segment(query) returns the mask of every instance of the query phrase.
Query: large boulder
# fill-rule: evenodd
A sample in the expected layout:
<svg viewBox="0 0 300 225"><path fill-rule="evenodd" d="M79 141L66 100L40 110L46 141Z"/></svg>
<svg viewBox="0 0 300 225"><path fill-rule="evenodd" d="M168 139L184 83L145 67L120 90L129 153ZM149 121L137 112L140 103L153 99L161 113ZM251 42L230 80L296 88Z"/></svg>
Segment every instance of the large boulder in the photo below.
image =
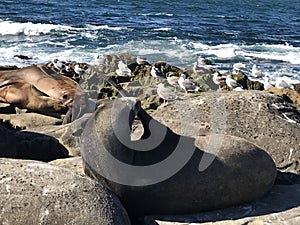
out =
<svg viewBox="0 0 300 225"><path fill-rule="evenodd" d="M66 169L40 162L27 160L2 159L0 161L0 203L1 207L0 216L0 224L12 224L16 225L27 224L71 224L82 225L86 224L105 225L129 225L130 223L126 212L117 197L110 191L101 185L86 177L78 174Z"/></svg>
<svg viewBox="0 0 300 225"><path fill-rule="evenodd" d="M269 153L275 162L278 169L285 172L290 172L300 174L300 147L299 143L300 137L300 112L298 108L276 95L259 91L244 91L240 92L230 91L225 91L221 92L210 92L187 96L183 101L178 100L171 103L167 107L159 108L151 113L154 118L168 126L176 132L185 135L189 134L195 137L214 133L237 136L245 139L251 142L265 150Z"/></svg>
<svg viewBox="0 0 300 225"><path fill-rule="evenodd" d="M140 102L133 98L123 98L108 102L93 115L87 123L81 136L81 150L86 174L98 180L118 195L131 217L154 213L165 214L191 213L227 207L251 201L264 195L272 186L276 176L276 169L274 163L268 154L256 146L240 138L225 136L219 147L219 151L215 152L210 149L206 153L199 147L204 140L177 135L167 127L155 120L140 108ZM130 129L136 114L143 124L144 132L140 140L131 141ZM222 137L216 137L216 142Z"/></svg>

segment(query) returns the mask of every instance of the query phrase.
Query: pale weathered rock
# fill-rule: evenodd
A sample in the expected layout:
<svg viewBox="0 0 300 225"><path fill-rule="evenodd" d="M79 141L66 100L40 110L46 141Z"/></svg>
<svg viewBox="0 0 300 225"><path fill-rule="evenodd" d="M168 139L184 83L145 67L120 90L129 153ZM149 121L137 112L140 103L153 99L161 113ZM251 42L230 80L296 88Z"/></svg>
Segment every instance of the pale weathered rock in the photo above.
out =
<svg viewBox="0 0 300 225"><path fill-rule="evenodd" d="M294 106L284 101L282 98L272 94L258 91L226 91L222 92L209 92L198 95L192 95L186 96L184 100L180 100L172 102L167 107L159 108L151 113L154 118L168 126L177 133L196 137L203 135L216 133L221 134L227 134L244 138L265 150L271 155L276 164L277 168L282 171L300 174L300 111Z"/></svg>
<svg viewBox="0 0 300 225"><path fill-rule="evenodd" d="M111 192L99 184L88 178L63 168L36 161L7 159L0 159L0 203L1 207L0 214L0 224L11 225L36 224L55 224L60 225L64 224L81 225L91 224L100 225L129 225L130 223L126 212L116 196Z"/></svg>
<svg viewBox="0 0 300 225"><path fill-rule="evenodd" d="M237 225L296 225L300 224L300 184L293 185L275 185L267 195L253 203L241 205L237 207L233 207L212 211L195 214L187 215L152 216L145 218L146 225L155 225L153 224L165 225ZM153 222L156 220L157 223Z"/></svg>
<svg viewBox="0 0 300 225"><path fill-rule="evenodd" d="M0 119L1 119L5 122L11 123L10 124L14 127L18 127L22 129L45 126L48 125L57 125L62 123L62 119L57 118L40 114L36 113L24 113L20 114L0 114Z"/></svg>
<svg viewBox="0 0 300 225"><path fill-rule="evenodd" d="M80 157L69 157L71 158L60 159L54 160L49 162L48 164L59 166L64 168L69 169L80 174L84 175L84 172L82 162L82 158Z"/></svg>

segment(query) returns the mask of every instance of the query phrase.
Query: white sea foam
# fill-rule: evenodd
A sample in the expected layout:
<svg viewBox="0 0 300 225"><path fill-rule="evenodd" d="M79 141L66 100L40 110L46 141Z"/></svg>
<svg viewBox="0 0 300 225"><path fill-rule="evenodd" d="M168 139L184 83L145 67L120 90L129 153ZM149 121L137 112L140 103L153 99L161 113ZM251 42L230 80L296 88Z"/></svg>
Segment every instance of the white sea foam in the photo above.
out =
<svg viewBox="0 0 300 225"><path fill-rule="evenodd" d="M278 45L246 45L230 44L210 45L206 43L198 42L192 42L175 38L171 38L164 40L159 40L145 41L143 40L129 41L123 44L114 44L94 47L94 46L79 45L76 42L79 34L93 40L97 35L94 29L102 29L98 26L87 26L85 29L81 28L81 32L77 34L70 34L70 39L69 37L60 42L55 39L45 39L37 41L28 41L7 46L0 46L0 65L13 65L22 66L34 63L41 63L48 62L52 59L58 58L63 61L71 61L84 62L93 64L95 56L99 55L103 56L111 53L114 54L125 52L145 57L151 63L162 60L181 68L191 68L199 55L211 59L216 65L214 67L224 73L231 71L233 63L243 62L249 70L245 73L251 77L251 69L253 64L257 64L264 73L268 73L272 82L278 77L287 76L294 80L300 81L300 48L286 44ZM13 57L18 54L26 55L34 59L28 61L15 58Z"/></svg>
<svg viewBox="0 0 300 225"><path fill-rule="evenodd" d="M0 20L0 35L19 35L21 34L30 36L34 36L42 34L47 34L54 30L59 30L61 31L70 29L72 27L67 26L50 24L34 23L30 22L24 23L15 22L11 21L6 21Z"/></svg>
<svg viewBox="0 0 300 225"><path fill-rule="evenodd" d="M113 30L115 31L127 29L126 27L114 27L106 25L98 25L100 26L92 25L87 25L84 27L75 27L63 25L48 24L27 22L25 23L15 22L7 20L0 20L0 36L9 35L19 35L32 36L36 36L44 34L49 34L52 32L70 32L75 33L73 32L83 33L88 37L95 39L95 32L98 30Z"/></svg>
<svg viewBox="0 0 300 225"><path fill-rule="evenodd" d="M158 28L152 29L155 31L169 31L172 29L167 27L165 28Z"/></svg>

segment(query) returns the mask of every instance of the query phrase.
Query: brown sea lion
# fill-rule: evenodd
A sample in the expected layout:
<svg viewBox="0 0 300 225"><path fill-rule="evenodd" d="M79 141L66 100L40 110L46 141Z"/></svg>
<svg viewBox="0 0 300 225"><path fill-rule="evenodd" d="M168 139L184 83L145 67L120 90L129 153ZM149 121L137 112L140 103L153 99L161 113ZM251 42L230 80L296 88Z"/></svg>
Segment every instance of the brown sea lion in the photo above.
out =
<svg viewBox="0 0 300 225"><path fill-rule="evenodd" d="M17 70L5 71L0 71L0 81L9 80L21 79L36 87L37 89L51 97L55 98L56 100L65 105L69 105L73 101L75 94L82 95L82 91L77 87L77 83L71 79L67 77L59 75L55 73L44 65L30 65L32 66L25 67Z"/></svg>
<svg viewBox="0 0 300 225"><path fill-rule="evenodd" d="M67 107L53 98L45 95L32 85L28 83L23 80L19 80L5 80L0 83L0 100L17 106L21 108L25 108L34 111L44 113L53 113L55 112L60 113L64 113L67 111Z"/></svg>
<svg viewBox="0 0 300 225"><path fill-rule="evenodd" d="M121 98L107 103L96 111L87 123L80 138L81 144L81 152L84 163L86 174L99 181L117 194L132 218L143 215L152 214L175 214L192 213L222 208L245 203L263 196L272 186L276 176L276 169L273 160L266 152L254 145L242 139L226 135L219 151L215 155L201 150L193 138L179 135L154 119L141 108L140 102L133 98ZM131 141L130 134L130 128L136 115L140 120L145 131L140 140ZM200 168L200 163L207 158L213 159L206 169Z"/></svg>
<svg viewBox="0 0 300 225"><path fill-rule="evenodd" d="M77 99L76 114L84 114L81 113L89 110L81 110L87 107L86 103L87 101L85 93L76 82L69 78L58 74L54 72L45 65L33 65L15 70L0 71L0 82L5 90L1 95L5 97L1 100L9 103L16 102L20 105L27 107L32 106L28 109L34 109L34 111L45 112L47 106L47 101L43 101L42 107L36 100L41 98L42 95L44 95L53 98L48 102L50 105L48 107L55 109L57 105L61 104L68 107L68 108L73 107L73 103L75 98ZM23 97L24 93L22 92L27 88L29 88L26 93L26 97ZM43 93L37 96L33 97L38 91ZM16 87L21 88L20 91L16 91ZM34 87L31 87L24 83L25 82ZM54 100L57 100L56 104Z"/></svg>

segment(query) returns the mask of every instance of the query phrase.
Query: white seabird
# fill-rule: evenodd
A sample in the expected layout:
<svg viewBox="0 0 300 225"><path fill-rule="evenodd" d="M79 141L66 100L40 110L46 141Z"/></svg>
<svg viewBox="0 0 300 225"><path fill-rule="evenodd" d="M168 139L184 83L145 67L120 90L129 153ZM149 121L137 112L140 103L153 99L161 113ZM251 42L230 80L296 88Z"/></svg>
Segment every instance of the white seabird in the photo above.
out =
<svg viewBox="0 0 300 225"><path fill-rule="evenodd" d="M238 90L243 89L243 86L237 82L237 81L233 79L231 75L227 75L226 78L226 83L229 88ZM236 89L237 88L239 89Z"/></svg>
<svg viewBox="0 0 300 225"><path fill-rule="evenodd" d="M136 62L138 65L151 65L147 62L146 58L145 58L138 56L137 55Z"/></svg>
<svg viewBox="0 0 300 225"><path fill-rule="evenodd" d="M280 89L285 88L293 89L294 91L294 87L292 83L291 79L290 79L286 77L277 77L275 83L275 87Z"/></svg>
<svg viewBox="0 0 300 225"><path fill-rule="evenodd" d="M128 67L123 61L119 61L118 64L118 70L117 68L116 73L120 76L132 76L131 70Z"/></svg>
<svg viewBox="0 0 300 225"><path fill-rule="evenodd" d="M194 62L193 70L195 73L206 74L210 74L211 72L212 62L208 59L204 58L203 59L200 55L195 63Z"/></svg>
<svg viewBox="0 0 300 225"><path fill-rule="evenodd" d="M67 66L61 61L57 59L55 59L52 61L54 68L55 68L59 71L65 70L66 71L70 70L69 69L69 67Z"/></svg>
<svg viewBox="0 0 300 225"><path fill-rule="evenodd" d="M75 73L79 75L83 75L86 74L86 70L85 70L81 68L80 68L78 64L76 64L74 68Z"/></svg>
<svg viewBox="0 0 300 225"><path fill-rule="evenodd" d="M263 72L259 70L258 69L255 63L252 67L252 75L257 78L262 77L264 76Z"/></svg>
<svg viewBox="0 0 300 225"><path fill-rule="evenodd" d="M186 95L189 91L195 92L193 91L198 91L199 89L199 87L194 84L196 83L194 83L188 79L187 80L186 75L187 74L183 73L178 80L178 83L180 87L184 90L185 90Z"/></svg>
<svg viewBox="0 0 300 225"><path fill-rule="evenodd" d="M157 86L157 92L158 96L164 100L163 106L166 106L168 101L172 101L178 98L178 96L173 92L169 89L165 87L163 83L159 83Z"/></svg>
<svg viewBox="0 0 300 225"><path fill-rule="evenodd" d="M264 84L263 82L264 88L264 90L266 90L274 86L270 83L270 77L268 76L264 76L263 80L264 78Z"/></svg>
<svg viewBox="0 0 300 225"><path fill-rule="evenodd" d="M175 87L175 89L176 91L176 87L180 84L178 84L179 77L174 74L170 74L172 75L167 75L166 77L168 82L171 86Z"/></svg>
<svg viewBox="0 0 300 225"><path fill-rule="evenodd" d="M212 78L214 83L220 87L220 86L225 84L226 80L226 77L221 74L217 71L213 73L213 78Z"/></svg>
<svg viewBox="0 0 300 225"><path fill-rule="evenodd" d="M151 70L150 74L151 72L151 76L157 79L159 79L166 78L165 74L158 69L157 67L153 66L152 66Z"/></svg>
<svg viewBox="0 0 300 225"><path fill-rule="evenodd" d="M233 65L233 69L236 70L241 70L246 68L246 64L240 63L234 63Z"/></svg>
<svg viewBox="0 0 300 225"><path fill-rule="evenodd" d="M238 73L238 71L240 71L246 68L246 64L240 63L234 63L233 66L233 73Z"/></svg>

